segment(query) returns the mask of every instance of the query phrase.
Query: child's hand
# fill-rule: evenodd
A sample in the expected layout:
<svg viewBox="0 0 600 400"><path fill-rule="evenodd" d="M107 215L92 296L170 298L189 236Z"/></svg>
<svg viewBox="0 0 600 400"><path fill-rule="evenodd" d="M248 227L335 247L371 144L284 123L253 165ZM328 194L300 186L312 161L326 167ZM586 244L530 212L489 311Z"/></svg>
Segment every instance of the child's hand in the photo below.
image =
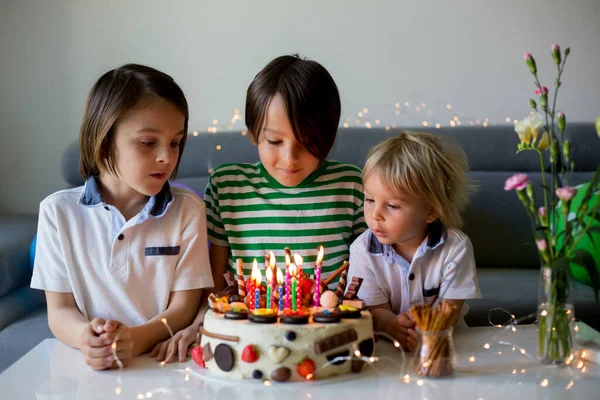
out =
<svg viewBox="0 0 600 400"><path fill-rule="evenodd" d="M99 337L107 343L111 352L109 357L112 361L110 367L115 369L118 365L115 358L114 360L111 345L115 342L116 348L115 350L118 358L124 366L127 366L129 362L133 357L133 348L134 344L131 338L131 332L129 327L117 321L109 320L104 323L103 328L103 332Z"/></svg>
<svg viewBox="0 0 600 400"><path fill-rule="evenodd" d="M90 322L82 332L80 336L80 348L84 355L86 363L94 370L101 370L109 368L112 364L113 360L112 354L110 346L112 342L109 340L100 338L100 334L104 333L104 327L105 321L100 318L95 318Z"/></svg>
<svg viewBox="0 0 600 400"><path fill-rule="evenodd" d="M197 325L191 325L186 328L177 332L172 338L157 344L150 354L150 357L156 357L156 361L159 362L165 361L166 363L170 363L174 361L176 355L178 355L179 362L184 362L187 356L191 356L191 349L190 345L195 342L198 329Z"/></svg>
<svg viewBox="0 0 600 400"><path fill-rule="evenodd" d="M397 315L394 321L395 327L394 328L395 333L394 337L399 341L403 348L411 352L415 350L417 342L417 337L415 329L415 323L412 319L408 313L402 313Z"/></svg>

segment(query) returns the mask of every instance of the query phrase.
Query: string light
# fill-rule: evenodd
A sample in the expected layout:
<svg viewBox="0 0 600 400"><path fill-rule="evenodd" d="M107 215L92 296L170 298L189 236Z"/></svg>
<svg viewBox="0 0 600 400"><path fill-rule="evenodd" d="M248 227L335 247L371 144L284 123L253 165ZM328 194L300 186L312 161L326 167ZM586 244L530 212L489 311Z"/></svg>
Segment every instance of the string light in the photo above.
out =
<svg viewBox="0 0 600 400"><path fill-rule="evenodd" d="M572 380L571 380L568 385L567 385L565 389L567 390L571 389L574 385L574 381Z"/></svg>
<svg viewBox="0 0 600 400"><path fill-rule="evenodd" d="M206 128L206 133L215 134L222 131L230 131L235 129L235 125L242 120L242 115L239 108L235 108L230 118L223 118L227 123L218 124L221 119L211 119L212 125ZM381 125L383 121L380 117L372 122L364 122L360 120L370 111L366 106L357 112L358 120L351 117L346 117L346 121L339 127L348 128L353 126L371 128L376 125ZM434 120L422 121L420 125L426 127L431 127L435 126L438 129L442 128L442 123L434 121L437 119L434 115L434 110L425 102L415 105L413 112L422 112L426 111L429 118ZM403 115L410 117L410 111L409 107L411 103L407 100L402 103L398 102L394 103L394 114L397 118ZM452 121L447 122L450 127L462 126L462 122L458 115L452 115ZM489 117L476 120L476 125L482 125L487 128L491 123ZM453 106L449 103L442 103L433 108L435 109L452 110ZM407 108L407 114L401 114L400 109L403 105ZM188 133L196 138L200 132L196 130ZM506 116L505 120L508 124L511 122L511 118ZM248 131L241 131L241 136L246 136ZM409 119L399 126L406 126ZM475 124L469 120L468 124L472 126ZM512 120L516 124L518 120Z"/></svg>
<svg viewBox="0 0 600 400"><path fill-rule="evenodd" d="M540 386L545 387L549 386L548 385L548 379L544 379L540 384Z"/></svg>
<svg viewBox="0 0 600 400"><path fill-rule="evenodd" d="M486 349L490 349L490 345L491 344L487 343L482 346Z"/></svg>
<svg viewBox="0 0 600 400"><path fill-rule="evenodd" d="M221 148L221 145L217 145L216 148L216 150L221 150L222 146Z"/></svg>

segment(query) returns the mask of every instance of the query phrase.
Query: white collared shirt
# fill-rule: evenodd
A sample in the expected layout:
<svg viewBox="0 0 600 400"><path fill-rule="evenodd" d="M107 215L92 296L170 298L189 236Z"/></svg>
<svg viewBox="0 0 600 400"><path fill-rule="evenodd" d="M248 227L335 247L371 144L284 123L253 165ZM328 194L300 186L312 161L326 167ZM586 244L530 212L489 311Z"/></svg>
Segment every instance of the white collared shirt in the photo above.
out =
<svg viewBox="0 0 600 400"><path fill-rule="evenodd" d="M396 252L392 246L381 244L371 230L367 230L357 238L350 248L350 266L348 278L349 284L354 276L364 278L357 297L364 300L367 306L389 304L395 314L407 312L413 306L419 304L432 304L441 293L443 298L461 300L466 299L481 298L472 246L469 237L457 229L450 229L436 236L431 233L417 249L410 264ZM466 303L461 311L461 317L469 311Z"/></svg>
<svg viewBox="0 0 600 400"><path fill-rule="evenodd" d="M175 187L172 191L167 183L159 195L151 197L144 209L127 222L117 208L102 201L96 181L91 177L84 186L60 191L49 196L40 204L36 255L31 288L73 294L79 311L90 320L96 317L116 320L131 326L142 324L167 309L170 292L214 287L208 255L205 208L203 201L190 192Z"/></svg>

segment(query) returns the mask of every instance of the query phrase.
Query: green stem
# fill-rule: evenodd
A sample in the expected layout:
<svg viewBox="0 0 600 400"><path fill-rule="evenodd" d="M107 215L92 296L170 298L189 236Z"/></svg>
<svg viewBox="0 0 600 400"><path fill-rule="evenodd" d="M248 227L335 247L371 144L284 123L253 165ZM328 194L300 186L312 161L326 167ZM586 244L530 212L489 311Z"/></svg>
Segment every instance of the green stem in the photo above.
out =
<svg viewBox="0 0 600 400"><path fill-rule="evenodd" d="M544 206L547 213L549 212L548 203L547 193L548 189L546 185L545 171L544 166L542 150L536 149L540 159L541 175L543 188L544 200ZM550 251L551 259L554 259L554 248L551 243L549 239L551 235L546 235L548 246Z"/></svg>

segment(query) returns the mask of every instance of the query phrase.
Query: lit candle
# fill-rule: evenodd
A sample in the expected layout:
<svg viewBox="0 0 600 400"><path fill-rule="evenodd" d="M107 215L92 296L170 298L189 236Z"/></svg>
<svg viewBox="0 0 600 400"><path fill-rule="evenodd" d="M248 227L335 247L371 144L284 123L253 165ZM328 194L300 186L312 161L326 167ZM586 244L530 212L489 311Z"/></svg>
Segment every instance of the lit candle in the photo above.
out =
<svg viewBox="0 0 600 400"><path fill-rule="evenodd" d="M279 312L283 312L283 304L284 306L283 297L283 274L281 271L281 269L277 269L277 282L279 286L278 287L279 301L278 306L279 304Z"/></svg>
<svg viewBox="0 0 600 400"><path fill-rule="evenodd" d="M315 282L314 303L314 307L319 307L320 303L320 292L321 284L320 286L321 274L321 266L324 254L324 249L322 245L319 248L316 262L315 267Z"/></svg>
<svg viewBox="0 0 600 400"><path fill-rule="evenodd" d="M252 279L254 282L255 289L254 309L259 309L260 307L260 291L262 278L260 270L258 267L257 261L258 260L254 259L252 273Z"/></svg>
<svg viewBox="0 0 600 400"><path fill-rule="evenodd" d="M292 310L294 313L297 309L297 302L296 304L297 296L296 287L297 283L296 274L296 267L294 264L290 264L289 269L289 273L291 277L291 293L292 297L291 304Z"/></svg>
<svg viewBox="0 0 600 400"><path fill-rule="evenodd" d="M303 288L303 272L302 268L303 260L301 256L297 254L294 254L294 260L297 267L296 275L297 277L297 308L300 309L302 308Z"/></svg>
<svg viewBox="0 0 600 400"><path fill-rule="evenodd" d="M273 271L273 270L270 266L266 268L266 284L267 282L266 291L266 307L267 309L271 309L272 293Z"/></svg>
<svg viewBox="0 0 600 400"><path fill-rule="evenodd" d="M290 267L291 260L289 255L287 251L285 255L286 273L286 294L285 309L289 309L290 307L291 284L291 280Z"/></svg>

